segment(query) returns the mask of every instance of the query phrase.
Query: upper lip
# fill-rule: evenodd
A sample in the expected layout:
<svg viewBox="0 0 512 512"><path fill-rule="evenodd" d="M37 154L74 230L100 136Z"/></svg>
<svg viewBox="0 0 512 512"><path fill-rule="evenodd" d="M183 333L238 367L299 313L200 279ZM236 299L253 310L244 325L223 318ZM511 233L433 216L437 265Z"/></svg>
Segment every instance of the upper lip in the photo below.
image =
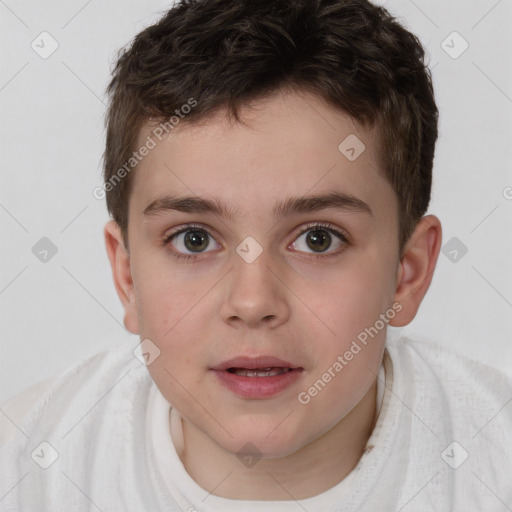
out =
<svg viewBox="0 0 512 512"><path fill-rule="evenodd" d="M213 370L226 370L230 368L234 368L257 369L277 367L290 368L294 369L299 367L291 363L281 359L271 356L247 357L242 356L240 357L233 358L223 362L216 366L212 367Z"/></svg>

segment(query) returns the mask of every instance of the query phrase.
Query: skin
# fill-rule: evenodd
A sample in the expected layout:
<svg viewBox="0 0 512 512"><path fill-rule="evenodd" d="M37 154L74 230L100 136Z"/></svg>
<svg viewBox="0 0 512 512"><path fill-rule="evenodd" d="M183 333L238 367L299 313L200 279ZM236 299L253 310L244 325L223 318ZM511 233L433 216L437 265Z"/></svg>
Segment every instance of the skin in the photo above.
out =
<svg viewBox="0 0 512 512"><path fill-rule="evenodd" d="M268 500L304 499L322 493L343 479L358 463L376 421L376 375L384 353L385 327L306 405L298 401L299 393L307 390L350 346L356 336L398 302L402 308L388 324L402 327L413 319L430 284L441 245L441 222L433 215L422 218L399 259L398 244L398 206L395 193L379 166L376 135L307 93L282 91L243 108L243 124L230 122L222 111L198 123L181 123L142 160L135 172L129 204L128 251L114 220L106 225L104 234L116 288L125 309L125 328L158 346L161 355L147 368L160 391L182 416L185 447L179 455L187 471L200 486L218 496L235 499ZM267 399L241 398L220 384L211 367L238 355L274 355L304 368L298 380L290 387ZM337 191L357 197L369 205L373 214L331 208L309 213L294 213L276 222L271 213L276 202L289 197ZM238 212L231 218L169 210L148 217L142 213L151 202L167 194L217 198ZM317 227L301 235L301 231L310 222L326 222L348 235L348 244L331 234L329 247L320 252L306 242ZM184 233L165 244L165 238L188 222L210 231L209 245L199 253L184 244ZM355 161L349 161L337 148L349 134L355 134L367 147ZM263 252L250 264L240 257L235 248L249 235L259 243ZM254 466L246 467L235 454L249 441L263 457ZM178 260L171 250L192 255L193 260ZM144 141L152 128L147 124L138 139Z"/></svg>

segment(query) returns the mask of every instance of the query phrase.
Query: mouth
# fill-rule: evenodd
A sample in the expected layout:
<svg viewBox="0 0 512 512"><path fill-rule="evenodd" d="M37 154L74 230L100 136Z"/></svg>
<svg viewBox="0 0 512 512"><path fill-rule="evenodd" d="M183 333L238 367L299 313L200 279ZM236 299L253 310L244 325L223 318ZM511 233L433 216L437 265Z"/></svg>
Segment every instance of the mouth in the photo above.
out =
<svg viewBox="0 0 512 512"><path fill-rule="evenodd" d="M263 399L276 395L295 384L303 372L303 368L293 363L271 356L261 356L259 357L240 357L231 359L211 368L217 376L218 382L235 394L247 399Z"/></svg>
<svg viewBox="0 0 512 512"><path fill-rule="evenodd" d="M250 377L270 377L293 371L293 369L288 367L276 367L248 369L246 368L234 368L232 367L227 369L228 372L241 376Z"/></svg>
<svg viewBox="0 0 512 512"><path fill-rule="evenodd" d="M297 369L303 369L298 365L273 356L265 355L254 357L241 356L233 358L225 361L211 368L213 370L227 371L248 376L257 376L257 374L252 374L248 375L239 372L248 372L252 371L261 372L271 372L271 375L282 373Z"/></svg>

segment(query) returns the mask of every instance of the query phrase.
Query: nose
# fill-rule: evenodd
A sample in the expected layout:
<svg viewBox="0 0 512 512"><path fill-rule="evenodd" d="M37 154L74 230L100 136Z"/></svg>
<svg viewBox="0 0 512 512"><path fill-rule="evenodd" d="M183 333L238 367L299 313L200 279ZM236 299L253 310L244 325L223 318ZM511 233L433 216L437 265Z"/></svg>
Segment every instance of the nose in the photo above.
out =
<svg viewBox="0 0 512 512"><path fill-rule="evenodd" d="M221 315L224 321L235 327L245 326L254 328L264 325L274 328L287 321L290 315L289 304L287 298L287 289L284 283L284 277L270 257L269 252L264 250L257 259L249 263L235 253L233 257L234 265L226 280L225 296L221 308Z"/></svg>

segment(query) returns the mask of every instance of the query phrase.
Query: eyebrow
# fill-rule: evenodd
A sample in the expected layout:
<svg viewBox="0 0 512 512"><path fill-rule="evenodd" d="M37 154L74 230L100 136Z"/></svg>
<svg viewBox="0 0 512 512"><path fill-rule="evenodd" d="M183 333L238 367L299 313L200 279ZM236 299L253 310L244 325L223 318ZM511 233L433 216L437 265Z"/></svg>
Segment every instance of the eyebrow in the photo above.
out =
<svg viewBox="0 0 512 512"><path fill-rule="evenodd" d="M276 221L296 213L309 213L331 208L342 211L367 214L373 217L373 212L368 204L355 196L338 192L329 192L331 193L305 196L295 196L277 202L273 209L273 216ZM210 199L197 196L186 196L182 197L170 196L165 196L152 201L143 211L143 215L149 217L171 210L187 213L207 213L226 218L231 220L240 214L238 210L230 208L221 201L215 198Z"/></svg>

